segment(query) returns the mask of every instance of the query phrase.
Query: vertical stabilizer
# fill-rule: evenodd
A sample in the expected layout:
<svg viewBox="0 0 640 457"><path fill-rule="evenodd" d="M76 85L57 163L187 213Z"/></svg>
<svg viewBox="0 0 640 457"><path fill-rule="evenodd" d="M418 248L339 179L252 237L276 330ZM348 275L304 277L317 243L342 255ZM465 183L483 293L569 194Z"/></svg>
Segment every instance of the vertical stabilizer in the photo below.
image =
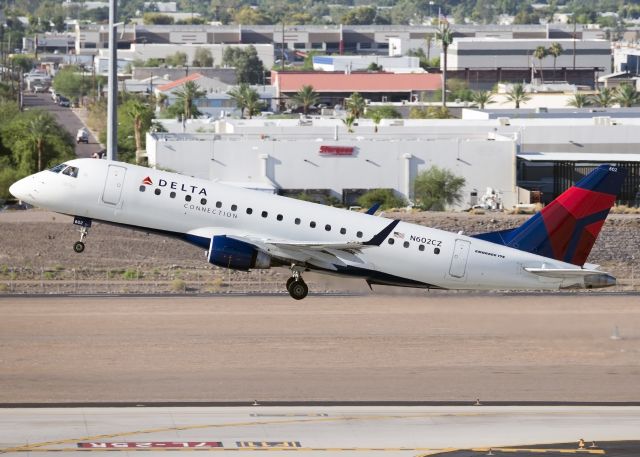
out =
<svg viewBox="0 0 640 457"><path fill-rule="evenodd" d="M608 165L601 165L516 229L477 235L475 237L576 265L584 265L589 254L610 210L614 203L626 176L626 170Z"/></svg>

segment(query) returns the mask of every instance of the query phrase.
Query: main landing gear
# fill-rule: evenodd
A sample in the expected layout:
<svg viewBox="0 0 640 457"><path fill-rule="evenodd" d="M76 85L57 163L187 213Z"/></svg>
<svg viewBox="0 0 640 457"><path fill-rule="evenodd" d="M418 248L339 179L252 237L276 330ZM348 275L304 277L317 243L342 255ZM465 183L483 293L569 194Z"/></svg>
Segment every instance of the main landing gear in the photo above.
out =
<svg viewBox="0 0 640 457"><path fill-rule="evenodd" d="M305 298L308 294L308 286L304 281L301 275L302 268L294 265L291 267L292 273L292 277L287 280L286 285L287 290L292 298L299 300Z"/></svg>
<svg viewBox="0 0 640 457"><path fill-rule="evenodd" d="M84 218L80 217L75 217L73 224L79 226L80 240L74 243L73 250L77 253L81 253L85 250L85 246L84 241L86 237L91 226L91 219Z"/></svg>

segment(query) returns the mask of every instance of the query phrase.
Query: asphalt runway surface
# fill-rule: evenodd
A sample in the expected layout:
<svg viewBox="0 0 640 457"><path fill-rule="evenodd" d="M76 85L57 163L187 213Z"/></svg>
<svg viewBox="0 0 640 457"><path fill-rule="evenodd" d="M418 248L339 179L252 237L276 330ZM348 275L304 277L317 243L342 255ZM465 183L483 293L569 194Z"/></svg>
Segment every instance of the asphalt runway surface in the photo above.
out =
<svg viewBox="0 0 640 457"><path fill-rule="evenodd" d="M425 402L429 401L488 402L640 402L640 299L637 295L597 294L483 294L427 293L420 295L311 296L299 303L286 296L235 297L229 296L193 297L26 297L4 296L0 300L0 403L58 403L241 402Z"/></svg>
<svg viewBox="0 0 640 457"><path fill-rule="evenodd" d="M638 442L610 443L611 440L634 440L640 429L640 407L294 407L271 407L254 406L239 408L94 408L0 409L0 453L9 455L54 453L58 455L73 456L79 453L115 453L166 455L166 451L186 455L199 451L269 451L269 455L289 455L294 451L315 455L386 455L409 456L438 454L461 456L496 454L519 455L608 455L608 449L624 452L610 455L637 455Z"/></svg>

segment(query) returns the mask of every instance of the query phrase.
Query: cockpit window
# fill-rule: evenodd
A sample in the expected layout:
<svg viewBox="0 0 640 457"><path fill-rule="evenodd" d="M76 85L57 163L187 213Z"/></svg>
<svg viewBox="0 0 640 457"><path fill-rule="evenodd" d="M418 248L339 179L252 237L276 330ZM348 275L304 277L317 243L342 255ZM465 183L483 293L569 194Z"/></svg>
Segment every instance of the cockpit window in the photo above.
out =
<svg viewBox="0 0 640 457"><path fill-rule="evenodd" d="M55 173L59 173L67 167L67 164L63 164L65 163L61 164L60 164L50 169L50 171Z"/></svg>
<svg viewBox="0 0 640 457"><path fill-rule="evenodd" d="M67 168L66 167L62 173L63 174L72 177L76 178L78 175L79 170L77 167L69 166Z"/></svg>

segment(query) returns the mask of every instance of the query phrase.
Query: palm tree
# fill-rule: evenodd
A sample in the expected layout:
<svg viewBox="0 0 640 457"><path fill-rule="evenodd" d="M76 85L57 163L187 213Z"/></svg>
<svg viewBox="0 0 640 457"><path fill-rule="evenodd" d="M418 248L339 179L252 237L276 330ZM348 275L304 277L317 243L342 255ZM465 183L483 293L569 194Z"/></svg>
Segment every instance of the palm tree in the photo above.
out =
<svg viewBox="0 0 640 457"><path fill-rule="evenodd" d="M183 113L185 119L190 119L201 114L195 105L195 100L203 97L206 95L206 91L202 90L194 81L188 81L179 89L174 92L178 102L183 105Z"/></svg>
<svg viewBox="0 0 640 457"><path fill-rule="evenodd" d="M447 65L448 59L448 49L449 45L453 42L453 33L448 24L447 24L439 30L436 34L436 40L442 45L444 59L443 63L442 84L442 106L446 106Z"/></svg>
<svg viewBox="0 0 640 457"><path fill-rule="evenodd" d="M472 97L472 101L479 106L480 110L484 110L485 105L495 103L493 99L493 93L490 91L474 91Z"/></svg>
<svg viewBox="0 0 640 457"><path fill-rule="evenodd" d="M622 107L631 107L636 104L640 103L640 94L636 91L635 87L629 84L621 84L616 90L614 98L614 101L618 103Z"/></svg>
<svg viewBox="0 0 640 457"><path fill-rule="evenodd" d="M533 55L533 57L539 60L540 68L540 72L541 76L542 84L544 84L544 79L542 65L542 61L548 54L548 53L547 49L543 46L539 46L534 50Z"/></svg>
<svg viewBox="0 0 640 457"><path fill-rule="evenodd" d="M304 85L292 98L295 103L303 107L303 113L306 115L310 106L317 103L319 98L319 94L314 90L313 86L309 85Z"/></svg>
<svg viewBox="0 0 640 457"><path fill-rule="evenodd" d="M563 50L561 44L557 42L552 42L548 50L548 54L552 56L553 56L554 62L553 64L554 68L554 81L557 80L556 75L556 66L557 58L562 54Z"/></svg>
<svg viewBox="0 0 640 457"><path fill-rule="evenodd" d="M525 92L523 84L514 84L511 88L506 94L506 99L515 103L515 109L520 109L520 103L524 103L530 100L532 98Z"/></svg>
<svg viewBox="0 0 640 457"><path fill-rule="evenodd" d="M383 117L382 112L378 110L374 110L372 113L371 111L368 113L374 123L374 132L377 133L379 124L381 121Z"/></svg>
<svg viewBox="0 0 640 457"><path fill-rule="evenodd" d="M353 125L356 119L353 115L349 114L347 117L342 119L343 122L347 128L348 133L353 133Z"/></svg>
<svg viewBox="0 0 640 457"><path fill-rule="evenodd" d="M142 142L142 131L145 121L149 123L153 114L149 106L145 104L139 99L133 99L128 101L125 108L127 115L133 120L134 136L136 147L135 155L136 163L140 164L142 160L143 147Z"/></svg>
<svg viewBox="0 0 640 457"><path fill-rule="evenodd" d="M38 113L28 122L29 136L29 140L35 145L37 156L37 171L43 171L43 159L46 137L54 131L57 127L53 117L47 113Z"/></svg>
<svg viewBox="0 0 640 457"><path fill-rule="evenodd" d="M594 101L601 107L605 108L609 107L613 104L614 100L614 95L613 91L609 88L603 88L598 92L594 98Z"/></svg>
<svg viewBox="0 0 640 457"><path fill-rule="evenodd" d="M592 104L592 101L590 97L584 94L580 94L578 93L574 95L572 99L571 97L566 105L578 108L582 108L588 106Z"/></svg>
<svg viewBox="0 0 640 457"><path fill-rule="evenodd" d="M366 105L366 102L362 95L357 92L353 92L351 97L346 100L347 109L350 115L351 116L356 119L360 117L364 114L364 110Z"/></svg>
<svg viewBox="0 0 640 457"><path fill-rule="evenodd" d="M244 118L244 112L247 105L246 94L249 87L247 83L243 83L226 93L230 96L230 97L235 103L237 107L240 111L241 118Z"/></svg>

